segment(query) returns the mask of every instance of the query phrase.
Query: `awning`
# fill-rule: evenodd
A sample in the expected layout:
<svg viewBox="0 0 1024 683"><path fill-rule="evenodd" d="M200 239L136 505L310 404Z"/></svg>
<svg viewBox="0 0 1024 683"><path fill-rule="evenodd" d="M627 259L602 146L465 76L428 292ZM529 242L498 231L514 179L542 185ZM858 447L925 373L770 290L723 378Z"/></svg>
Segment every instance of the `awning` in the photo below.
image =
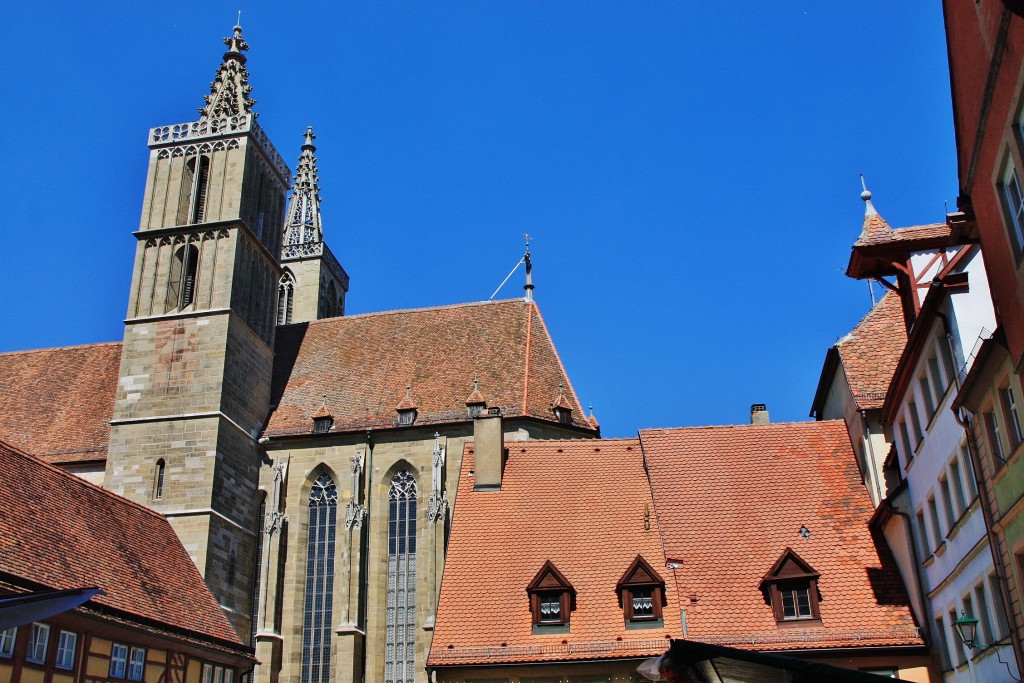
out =
<svg viewBox="0 0 1024 683"><path fill-rule="evenodd" d="M38 621L75 608L89 600L97 594L102 594L101 589L95 587L75 589L26 593L0 599L0 631Z"/></svg>

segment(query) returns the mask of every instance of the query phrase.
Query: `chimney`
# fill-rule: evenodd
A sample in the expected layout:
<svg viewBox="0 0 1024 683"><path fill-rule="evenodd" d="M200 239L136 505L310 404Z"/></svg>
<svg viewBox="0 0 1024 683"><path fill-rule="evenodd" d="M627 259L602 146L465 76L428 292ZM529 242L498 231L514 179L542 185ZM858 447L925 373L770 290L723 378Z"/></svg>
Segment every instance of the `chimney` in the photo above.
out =
<svg viewBox="0 0 1024 683"><path fill-rule="evenodd" d="M765 404L761 403L756 403L751 405L750 425L764 425L770 423L769 414Z"/></svg>
<svg viewBox="0 0 1024 683"><path fill-rule="evenodd" d="M503 429L501 411L499 407L492 407L474 418L475 481L474 486L474 491L500 490L505 459L505 452L503 440Z"/></svg>

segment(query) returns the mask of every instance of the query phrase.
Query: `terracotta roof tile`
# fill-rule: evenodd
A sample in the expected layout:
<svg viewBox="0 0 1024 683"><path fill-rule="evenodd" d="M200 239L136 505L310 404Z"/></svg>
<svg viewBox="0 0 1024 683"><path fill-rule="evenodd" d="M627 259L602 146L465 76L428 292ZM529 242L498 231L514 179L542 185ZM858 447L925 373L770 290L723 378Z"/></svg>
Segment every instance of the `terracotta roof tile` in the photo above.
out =
<svg viewBox="0 0 1024 683"><path fill-rule="evenodd" d="M109 421L112 416L120 363L121 343L104 343L80 346L0 353L0 434L1 440L50 462L63 463L104 460L109 442Z"/></svg>
<svg viewBox="0 0 1024 683"><path fill-rule="evenodd" d="M506 417L526 415L554 422L550 404L564 381L568 400L574 412L573 425L590 430L535 303L511 300L333 318L278 328L273 396L277 405L266 429L267 436L309 433L313 413L321 404L324 393L334 413L335 431L395 426L395 408L403 399L407 382L416 390L417 425L466 421L465 388L475 376L487 389L489 406L500 407Z"/></svg>
<svg viewBox="0 0 1024 683"><path fill-rule="evenodd" d="M907 335L899 295L888 291L882 298L852 330L836 344L845 373L858 406L862 409L882 408L888 387L907 341Z"/></svg>
<svg viewBox="0 0 1024 683"><path fill-rule="evenodd" d="M922 645L895 564L883 540L873 538L868 523L872 513L871 502L860 480L844 422L838 421L648 430L640 432L667 558L680 564L675 573L687 613L688 638L757 649L796 649L893 644ZM821 624L803 629L780 629L757 585L789 546L819 573ZM797 532L805 524L812 534L806 541Z"/></svg>
<svg viewBox="0 0 1024 683"><path fill-rule="evenodd" d="M430 667L478 662L520 662L650 656L667 649L666 633L679 637L678 603L669 585L664 629L627 630L615 586L639 554L669 582L638 439L618 440L566 440L507 442L508 458L500 491L473 491L473 445L467 445L463 460L429 663ZM576 609L570 613L570 633L533 634L527 587L548 560L576 589Z"/></svg>
<svg viewBox="0 0 1024 683"><path fill-rule="evenodd" d="M949 225L945 222L905 227L893 230L881 216L876 214L865 217L864 229L854 246L858 246L926 240L937 238L948 238L951 233Z"/></svg>
<svg viewBox="0 0 1024 683"><path fill-rule="evenodd" d="M240 641L165 517L0 442L0 480L8 483L0 488L0 572L54 589L98 586L107 594L94 597L92 603L239 646Z"/></svg>

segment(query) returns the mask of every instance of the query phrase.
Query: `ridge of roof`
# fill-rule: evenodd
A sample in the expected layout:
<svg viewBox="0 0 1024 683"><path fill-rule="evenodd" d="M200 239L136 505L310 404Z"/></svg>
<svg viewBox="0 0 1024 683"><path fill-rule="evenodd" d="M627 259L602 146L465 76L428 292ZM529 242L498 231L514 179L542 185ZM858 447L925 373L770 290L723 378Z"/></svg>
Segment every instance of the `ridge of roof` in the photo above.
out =
<svg viewBox="0 0 1024 683"><path fill-rule="evenodd" d="M520 298L492 300L474 302L466 302L422 307L387 310L340 316L293 323L286 325L279 325L278 328L292 328L303 325L325 325L342 323L346 321L414 313L422 313L435 311L518 303L523 304L530 304L534 302L527 302Z"/></svg>
<svg viewBox="0 0 1024 683"><path fill-rule="evenodd" d="M639 433L662 432L701 431L726 430L734 429L741 430L745 429L756 430L761 430L775 428L796 426L817 429L819 425L841 423L845 425L842 419L831 419L827 420L810 420L773 422L765 424L748 424L744 423L736 424L710 425L651 428L642 428Z"/></svg>
<svg viewBox="0 0 1024 683"><path fill-rule="evenodd" d="M0 356L7 356L19 354L26 354L47 352L76 350L94 347L111 346L123 346L123 341L108 341L104 342L99 342L51 347L45 347L30 349L0 351Z"/></svg>

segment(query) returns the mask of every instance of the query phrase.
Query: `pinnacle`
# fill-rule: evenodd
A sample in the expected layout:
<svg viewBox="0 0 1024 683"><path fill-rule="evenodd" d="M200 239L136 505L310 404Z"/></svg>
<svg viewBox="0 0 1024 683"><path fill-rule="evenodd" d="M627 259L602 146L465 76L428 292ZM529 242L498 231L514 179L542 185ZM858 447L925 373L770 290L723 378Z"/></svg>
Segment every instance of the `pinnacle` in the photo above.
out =
<svg viewBox="0 0 1024 683"><path fill-rule="evenodd" d="M242 29L240 25L235 25L232 36L224 38L224 42L228 49L223 56L223 60L210 87L210 94L205 97L205 106L198 110L203 119L219 118L249 114L256 116L252 111L255 100L249 97L252 89L248 82L248 72L245 67L246 57L242 53L250 48L242 36Z"/></svg>

